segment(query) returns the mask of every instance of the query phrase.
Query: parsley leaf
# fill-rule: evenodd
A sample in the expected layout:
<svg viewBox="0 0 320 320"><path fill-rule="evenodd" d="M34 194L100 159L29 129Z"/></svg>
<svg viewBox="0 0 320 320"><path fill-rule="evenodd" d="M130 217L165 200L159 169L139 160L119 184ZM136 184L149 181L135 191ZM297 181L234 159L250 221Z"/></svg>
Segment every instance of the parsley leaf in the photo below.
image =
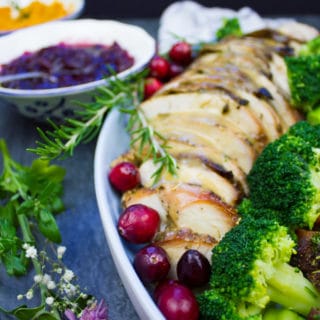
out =
<svg viewBox="0 0 320 320"><path fill-rule="evenodd" d="M223 24L221 28L217 30L216 35L217 40L220 40L228 36L235 36L237 37L242 36L243 33L242 32L239 21L237 18L232 18L228 19L224 19Z"/></svg>
<svg viewBox="0 0 320 320"><path fill-rule="evenodd" d="M0 140L0 152L3 158L3 170L0 176L0 217L1 221L0 228L0 260L6 268L9 275L20 275L26 273L27 261L22 245L26 242L34 242L34 237L31 232L35 225L40 232L49 240L56 243L61 242L61 235L57 224L54 215L63 210L63 203L61 198L63 191L62 183L65 175L65 170L59 166L53 165L47 160L35 159L30 166L24 166L13 160L10 155L4 140Z"/></svg>

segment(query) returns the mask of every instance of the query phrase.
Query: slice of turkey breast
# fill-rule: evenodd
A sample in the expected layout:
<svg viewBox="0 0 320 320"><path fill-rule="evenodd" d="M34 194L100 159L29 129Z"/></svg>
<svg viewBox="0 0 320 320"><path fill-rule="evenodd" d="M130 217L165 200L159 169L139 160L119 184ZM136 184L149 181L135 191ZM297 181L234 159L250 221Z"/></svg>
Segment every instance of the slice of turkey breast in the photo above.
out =
<svg viewBox="0 0 320 320"><path fill-rule="evenodd" d="M155 122L151 121L150 122L154 129L167 139L171 139L172 138L177 140L181 139L190 143L198 144L210 147L211 146L218 150L226 157L233 159L245 173L249 172L257 156L257 153L252 145L245 137L234 130L230 127L226 127L219 124L215 124L211 125L194 121L191 116L190 118L185 117L183 122L178 118L170 115L164 119L159 119Z"/></svg>
<svg viewBox="0 0 320 320"><path fill-rule="evenodd" d="M307 42L311 40L319 35L319 31L315 28L309 25L295 21L291 21L289 22L284 24L277 29L277 30L283 34L287 35L293 39L297 41L303 42Z"/></svg>
<svg viewBox="0 0 320 320"><path fill-rule="evenodd" d="M222 176L231 181L233 185L237 186L241 193L248 194L248 188L246 180L246 176L243 170L239 167L237 163L226 157L220 152L212 147L210 148L205 146L188 144L187 142L168 139L167 144L169 153L176 159L189 158L196 158L200 160L203 164Z"/></svg>
<svg viewBox="0 0 320 320"><path fill-rule="evenodd" d="M240 131L259 149L267 143L267 136L263 129L261 122L250 109L240 105L224 93L217 91L213 93L197 92L191 93L173 94L158 96L154 99L150 99L144 102L140 107L146 117L150 121L156 121L156 117L165 116L171 114L179 118L187 114L192 117L203 118L207 121L230 125Z"/></svg>
<svg viewBox="0 0 320 320"><path fill-rule="evenodd" d="M234 74L228 77L212 76L204 74L193 74L180 78L163 87L161 95L171 94L173 93L204 92L212 95L212 101L218 100L222 93L229 96L229 98L234 101L227 104L228 110L239 109L247 109L260 124L264 133L267 137L268 142L272 141L279 137L286 130L287 125L282 123L280 118L273 106L267 101L265 99L256 97L256 92L258 92L259 88L251 88L252 84L247 76L244 78L248 80L239 82L234 79ZM232 74L232 70L228 70L228 73ZM158 98L159 96L155 96L154 99Z"/></svg>
<svg viewBox="0 0 320 320"><path fill-rule="evenodd" d="M243 195L242 191L233 181L228 179L208 166L199 159L184 157L180 159L176 159L178 167L176 176L164 171L157 184L157 185L170 184L176 185L183 184L190 184L203 187L201 188L217 195L223 201L231 205L234 205L239 202ZM140 168L141 182L143 186L151 188L154 183L153 174L157 167L152 160L150 160L143 163Z"/></svg>
<svg viewBox="0 0 320 320"><path fill-rule="evenodd" d="M187 184L175 184L165 183L156 189L144 188L133 190L124 194L123 199L123 203L124 207L134 204L142 203L158 211L161 217L161 221L167 223L168 226L173 226L174 229L190 229L192 232L204 235L208 235L219 241L226 232L230 230L238 221L238 216L232 206L226 204L216 195L211 192L203 190L201 187Z"/></svg>
<svg viewBox="0 0 320 320"><path fill-rule="evenodd" d="M232 206L226 204L214 194L204 190L200 187L186 184L182 184L177 186L164 184L161 197L168 205L168 214L179 230L186 228L190 229L194 232L201 234L209 235L217 240L221 239L227 231L234 227L238 220L238 216Z"/></svg>
<svg viewBox="0 0 320 320"><path fill-rule="evenodd" d="M208 54L198 60L194 67L195 72L199 67L202 70L206 70L206 75L216 75L222 72L221 70L231 70L242 74L242 78L247 79L246 82L242 82L242 88L251 93L258 93L261 88L267 89L271 95L272 98L267 100L269 104L271 104L279 115L282 122L286 129L298 120L298 113L290 107L289 102L281 94L281 88L278 90L276 83L272 82L271 78L277 78L278 74L283 80L287 73L282 68L273 69L274 73L272 75L271 71L272 57L277 55L275 53L271 54L268 63L267 68L257 68L252 55L247 55L235 54L228 57L224 51L218 53ZM229 79L234 78L234 74L230 74ZM209 64L209 68L205 66ZM233 65L233 69L229 67ZM248 86L250 82L252 86Z"/></svg>
<svg viewBox="0 0 320 320"><path fill-rule="evenodd" d="M225 89L233 90L237 88L255 94L262 88L270 93L271 98L267 101L277 112L284 127L284 131L299 119L299 115L295 110L291 109L287 99L289 95L282 96L281 92L285 86L277 87L277 82L273 83L271 79L280 77L284 83L286 77L286 68L276 68L274 65L277 57L283 61L283 58L278 55L274 47L275 41L248 37L228 39L217 44L205 46L204 52L191 66L188 71L171 83L170 86L162 89L162 93L176 87L175 82L181 83L188 80L189 84L194 82L190 77L193 74L201 77L203 83L209 80L202 76L213 77L216 84L221 83ZM279 60L276 65L280 65Z"/></svg>

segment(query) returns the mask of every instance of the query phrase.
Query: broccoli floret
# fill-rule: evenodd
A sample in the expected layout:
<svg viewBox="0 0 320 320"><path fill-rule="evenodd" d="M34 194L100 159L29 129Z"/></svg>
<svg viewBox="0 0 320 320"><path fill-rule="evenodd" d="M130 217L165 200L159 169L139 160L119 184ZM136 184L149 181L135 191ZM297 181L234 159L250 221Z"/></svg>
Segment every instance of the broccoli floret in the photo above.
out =
<svg viewBox="0 0 320 320"><path fill-rule="evenodd" d="M302 56L306 56L311 55L320 54L320 36L319 36L315 38L303 45L299 52L299 55Z"/></svg>
<svg viewBox="0 0 320 320"><path fill-rule="evenodd" d="M230 299L226 299L225 297L214 290L208 290L202 294L197 297L200 309L201 319L206 320L262 320L261 309L255 306L251 309L243 305L237 305L233 303Z"/></svg>
<svg viewBox="0 0 320 320"><path fill-rule="evenodd" d="M320 149L313 147L313 143L319 145L320 135L320 131L316 129L312 130L312 125L303 123L291 128L287 134L267 146L258 158L250 172L247 179L250 191L250 198L252 205L257 211L253 210L253 213L259 214L262 210L271 210L275 212L278 217L279 222L293 229L299 227L307 227L312 228L320 213ZM244 204L240 209L245 212ZM306 137L302 138L304 132L306 133Z"/></svg>
<svg viewBox="0 0 320 320"><path fill-rule="evenodd" d="M289 85L291 93L291 101L293 106L305 112L308 120L311 124L320 124L320 37L317 37L303 45L297 57L288 57L284 60L286 61Z"/></svg>
<svg viewBox="0 0 320 320"><path fill-rule="evenodd" d="M264 309L269 302L274 302L305 316L314 307L320 306L320 296L311 283L303 276L302 272L288 264L293 253L295 244L289 235L286 227L280 226L276 220L264 219L257 219L247 216L242 219L238 225L229 231L212 251L212 274L209 283L211 287L209 291L213 290L233 302L235 306L249 305L251 311L254 307ZM208 301L206 308L214 308ZM210 298L210 293L205 294Z"/></svg>
<svg viewBox="0 0 320 320"><path fill-rule="evenodd" d="M238 206L237 209L238 212L241 217L250 216L251 216L257 219L263 218L273 220L273 219L278 220L279 220L279 212L278 212L274 210L263 208L258 208L260 209L255 208L251 200L247 198L244 198Z"/></svg>
<svg viewBox="0 0 320 320"><path fill-rule="evenodd" d="M242 31L239 22L240 21L236 18L232 18L230 19L225 19L221 28L217 30L216 35L217 40L220 40L228 36L242 36Z"/></svg>
<svg viewBox="0 0 320 320"><path fill-rule="evenodd" d="M263 318L263 320L302 320L305 319L301 317L296 313L290 310L286 309L272 308L268 308L268 310L264 313Z"/></svg>
<svg viewBox="0 0 320 320"><path fill-rule="evenodd" d="M289 135L299 137L303 139L307 144L315 148L320 148L320 125L315 125L317 126L311 125L305 121L300 121L294 125L290 127L287 133Z"/></svg>
<svg viewBox="0 0 320 320"><path fill-rule="evenodd" d="M319 106L320 98L320 54L315 55L307 56L290 57L286 57L285 60L287 67L289 85L291 93L291 101L293 106L305 112L309 112L317 106Z"/></svg>

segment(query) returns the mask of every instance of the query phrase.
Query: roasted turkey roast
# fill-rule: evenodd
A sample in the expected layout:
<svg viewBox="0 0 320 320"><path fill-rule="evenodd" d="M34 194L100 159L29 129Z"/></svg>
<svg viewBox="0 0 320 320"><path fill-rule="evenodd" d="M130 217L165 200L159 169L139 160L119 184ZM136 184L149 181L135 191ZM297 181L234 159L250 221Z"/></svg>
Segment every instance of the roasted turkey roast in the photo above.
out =
<svg viewBox="0 0 320 320"><path fill-rule="evenodd" d="M186 249L197 249L210 259L211 250L219 241L239 220L235 207L248 192L246 178L256 158L267 144L286 132L289 127L303 117L290 106L290 96L284 56L294 55L303 43L317 35L317 31L310 27L297 23L293 23L278 30L261 30L239 38L227 38L218 43L204 45L198 57L185 72L165 85L151 98L142 103L139 108L149 124L167 140L168 151L177 161L178 171L176 176L165 172L157 183L153 186L153 174L157 167L151 159L140 159L134 147L117 161L128 159L139 165L142 186L124 193L121 204L125 208L133 204L142 203L158 211L161 218L161 227L153 241L165 249L171 261L171 275L175 277L175 265Z"/></svg>

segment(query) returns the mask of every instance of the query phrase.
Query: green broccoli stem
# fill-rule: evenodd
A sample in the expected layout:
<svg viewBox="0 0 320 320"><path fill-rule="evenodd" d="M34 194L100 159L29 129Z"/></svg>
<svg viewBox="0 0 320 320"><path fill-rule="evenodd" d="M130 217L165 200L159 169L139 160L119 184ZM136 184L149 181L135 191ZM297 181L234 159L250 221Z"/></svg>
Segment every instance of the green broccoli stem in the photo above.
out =
<svg viewBox="0 0 320 320"><path fill-rule="evenodd" d="M305 318L303 318L296 313L290 310L286 309L282 309L270 308L265 312L263 316L263 320L302 320Z"/></svg>
<svg viewBox="0 0 320 320"><path fill-rule="evenodd" d="M314 109L307 112L307 121L312 125L319 125L320 123L320 106L316 106L318 107L314 107Z"/></svg>
<svg viewBox="0 0 320 320"><path fill-rule="evenodd" d="M301 271L285 263L276 266L276 271L271 278L267 280L268 286L268 292L271 301L278 303L287 308L305 316L308 315L312 307L320 307L320 295L314 287L303 275Z"/></svg>

